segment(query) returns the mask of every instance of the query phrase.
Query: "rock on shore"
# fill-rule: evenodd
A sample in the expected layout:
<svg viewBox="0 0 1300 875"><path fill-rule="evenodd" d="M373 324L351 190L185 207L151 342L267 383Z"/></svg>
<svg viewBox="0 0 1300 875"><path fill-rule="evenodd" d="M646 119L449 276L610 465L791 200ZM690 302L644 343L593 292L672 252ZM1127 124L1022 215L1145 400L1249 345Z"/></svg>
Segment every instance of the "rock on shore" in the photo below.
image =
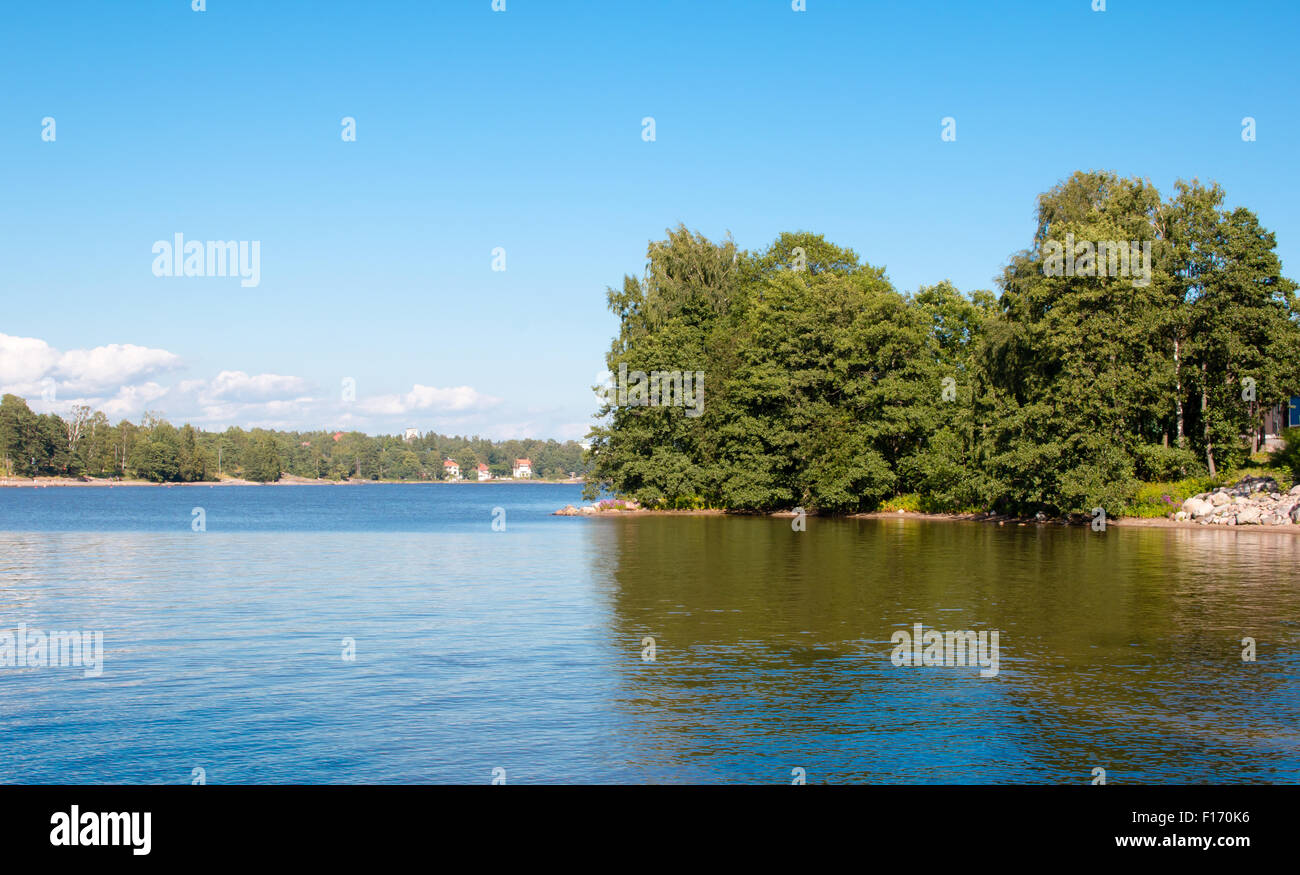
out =
<svg viewBox="0 0 1300 875"><path fill-rule="evenodd" d="M639 503L633 500L615 499L604 499L593 505L587 505L579 507L568 505L561 509L554 512L553 515L564 516L581 516L605 513L622 513L639 511L642 509Z"/></svg>
<svg viewBox="0 0 1300 875"><path fill-rule="evenodd" d="M1276 481L1271 478L1247 477L1232 486L1220 487L1213 491L1188 498L1174 518L1178 520L1191 520L1203 525L1257 525L1272 526L1300 524L1300 485L1292 488L1288 494L1282 494Z"/></svg>

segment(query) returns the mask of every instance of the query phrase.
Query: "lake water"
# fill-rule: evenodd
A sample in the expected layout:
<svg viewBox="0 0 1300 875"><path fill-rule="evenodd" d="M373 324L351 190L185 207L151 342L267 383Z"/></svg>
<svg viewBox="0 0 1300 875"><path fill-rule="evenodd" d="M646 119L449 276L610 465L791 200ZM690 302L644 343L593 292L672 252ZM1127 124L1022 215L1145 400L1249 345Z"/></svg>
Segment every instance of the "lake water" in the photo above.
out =
<svg viewBox="0 0 1300 875"><path fill-rule="evenodd" d="M786 519L720 517L560 518L549 513L580 498L578 486L508 484L231 487L0 489L0 630L96 630L104 633L103 675L65 666L0 668L0 783L188 783L198 767L210 783L488 783L503 768L509 783L726 782L788 783L798 767L811 783L1089 783L1100 766L1111 783L1298 782L1300 776L1300 538L1260 532L1032 527L894 520L811 519L801 533ZM890 636L917 623L933 629L999 632L999 673L983 678L978 666L896 666ZM1257 661L1243 662L1241 639L1257 640ZM192 531L195 507L202 507L207 531ZM493 531L494 508L504 508L505 531ZM643 659L644 638L654 637L654 661ZM355 641L355 660L344 660L344 638Z"/></svg>

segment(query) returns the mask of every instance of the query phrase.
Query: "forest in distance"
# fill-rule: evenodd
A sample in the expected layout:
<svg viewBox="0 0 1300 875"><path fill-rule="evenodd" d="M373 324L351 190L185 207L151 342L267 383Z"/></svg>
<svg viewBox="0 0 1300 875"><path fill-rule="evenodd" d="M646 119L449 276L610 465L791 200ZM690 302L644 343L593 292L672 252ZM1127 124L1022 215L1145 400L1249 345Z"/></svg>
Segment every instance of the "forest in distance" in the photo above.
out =
<svg viewBox="0 0 1300 875"><path fill-rule="evenodd" d="M394 435L370 436L360 432L246 430L236 427L219 432L199 430L188 423L178 428L156 414L146 414L138 425L125 419L114 426L103 412L77 405L65 418L53 413L35 414L22 398L7 393L0 402L0 451L6 476L26 477L43 476L138 479L157 483L214 481L223 476L272 483L286 474L309 479L425 481L445 479L444 460L455 460L464 478L473 479L477 465L486 463L492 476L510 476L516 458L529 458L534 478L563 479L583 470L582 448L576 441L534 440L493 441L479 437L447 436L430 432L408 440Z"/></svg>
<svg viewBox="0 0 1300 875"><path fill-rule="evenodd" d="M709 384L701 416L678 406L606 400L592 434L587 494L606 490L653 506L769 511L798 506L836 514L888 509L1072 516L1100 507L1113 515L1172 510L1175 502L1254 465L1273 466L1281 477L1295 477L1297 430L1273 457L1262 456L1264 417L1300 391L1300 332L1295 283L1283 275L1274 237L1246 207L1228 207L1220 185L1181 180L1167 199L1148 180L1081 170L1037 198L1035 232L1027 248L1010 256L993 290L960 291L947 280L906 295L894 288L883 269L811 232L784 233L762 252L740 251L730 239L715 243L681 225L648 247L646 270L606 294L620 327L605 358L610 372L703 372Z"/></svg>

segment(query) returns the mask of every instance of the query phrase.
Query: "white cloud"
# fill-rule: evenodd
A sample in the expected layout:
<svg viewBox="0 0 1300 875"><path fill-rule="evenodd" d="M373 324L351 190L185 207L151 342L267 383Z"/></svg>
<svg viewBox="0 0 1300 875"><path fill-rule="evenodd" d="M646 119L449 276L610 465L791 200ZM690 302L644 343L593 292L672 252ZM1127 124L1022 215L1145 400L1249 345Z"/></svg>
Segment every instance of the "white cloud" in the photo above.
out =
<svg viewBox="0 0 1300 875"><path fill-rule="evenodd" d="M575 440L580 441L585 440L593 425L591 422L580 422L576 423L562 423L555 426L554 437L558 440Z"/></svg>
<svg viewBox="0 0 1300 875"><path fill-rule="evenodd" d="M59 353L45 342L35 338L26 338L0 334L0 385L7 391L15 391L20 388L35 386L53 370L59 359Z"/></svg>
<svg viewBox="0 0 1300 875"><path fill-rule="evenodd" d="M310 388L309 382L300 377L269 374L250 375L241 371L221 371L202 393L206 399L241 402L259 402L280 401L305 397Z"/></svg>
<svg viewBox="0 0 1300 875"><path fill-rule="evenodd" d="M180 366L180 357L168 351L129 344L112 344L91 349L78 349L61 353L42 339L0 335L0 390L26 396L41 394L50 390L58 397L81 396L98 398L111 394L122 387L141 383L151 377Z"/></svg>
<svg viewBox="0 0 1300 875"><path fill-rule="evenodd" d="M137 417L154 403L168 394L168 389L154 382L150 382L140 385L120 387L114 396L106 399L77 399L69 403L84 403L105 413L109 420L114 422Z"/></svg>
<svg viewBox="0 0 1300 875"><path fill-rule="evenodd" d="M400 395L384 395L361 400L358 405L363 411L372 414L394 416L419 411L442 412L461 412L486 410L498 404L500 399L485 395L468 386L441 388L415 384L410 392Z"/></svg>
<svg viewBox="0 0 1300 875"><path fill-rule="evenodd" d="M210 378L185 374L168 383L159 378L182 367L181 357L169 351L125 343L61 351L40 339L0 335L0 391L24 396L34 411L64 414L79 403L104 412L113 421L139 419L145 411L156 411L178 425L187 422L212 431L234 426L293 430L338 429L393 434L411 426L447 434L477 434L496 439L515 437L580 437L588 425L573 422L573 411L563 415L559 409L506 406L501 399L466 385L439 387L416 382L407 392L365 397L347 403L333 390L320 395L312 381L301 376L222 369Z"/></svg>
<svg viewBox="0 0 1300 875"><path fill-rule="evenodd" d="M180 366L180 357L168 351L129 344L112 344L87 350L71 350L62 354L52 375L60 382L60 387L68 392L92 394L121 386L135 383Z"/></svg>

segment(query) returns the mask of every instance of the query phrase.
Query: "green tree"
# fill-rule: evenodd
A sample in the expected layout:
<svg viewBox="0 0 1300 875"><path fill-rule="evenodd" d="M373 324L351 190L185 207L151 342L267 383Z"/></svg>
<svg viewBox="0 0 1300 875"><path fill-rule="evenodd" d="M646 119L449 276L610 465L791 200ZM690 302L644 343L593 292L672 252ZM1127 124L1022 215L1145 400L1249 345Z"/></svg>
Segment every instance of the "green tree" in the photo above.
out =
<svg viewBox="0 0 1300 875"><path fill-rule="evenodd" d="M127 464L137 477L154 482L174 482L180 479L180 449L178 432L173 426L152 415L146 415L142 428L144 436L135 442Z"/></svg>
<svg viewBox="0 0 1300 875"><path fill-rule="evenodd" d="M30 409L24 399L12 394L5 394L0 401L0 452L3 452L6 471L10 474L23 477L32 476L37 470L37 461L35 451L38 442L39 424L38 418Z"/></svg>
<svg viewBox="0 0 1300 875"><path fill-rule="evenodd" d="M257 482L273 482L279 480L283 471L282 462L274 438L269 434L263 433L254 439L249 448L243 471L245 478Z"/></svg>

